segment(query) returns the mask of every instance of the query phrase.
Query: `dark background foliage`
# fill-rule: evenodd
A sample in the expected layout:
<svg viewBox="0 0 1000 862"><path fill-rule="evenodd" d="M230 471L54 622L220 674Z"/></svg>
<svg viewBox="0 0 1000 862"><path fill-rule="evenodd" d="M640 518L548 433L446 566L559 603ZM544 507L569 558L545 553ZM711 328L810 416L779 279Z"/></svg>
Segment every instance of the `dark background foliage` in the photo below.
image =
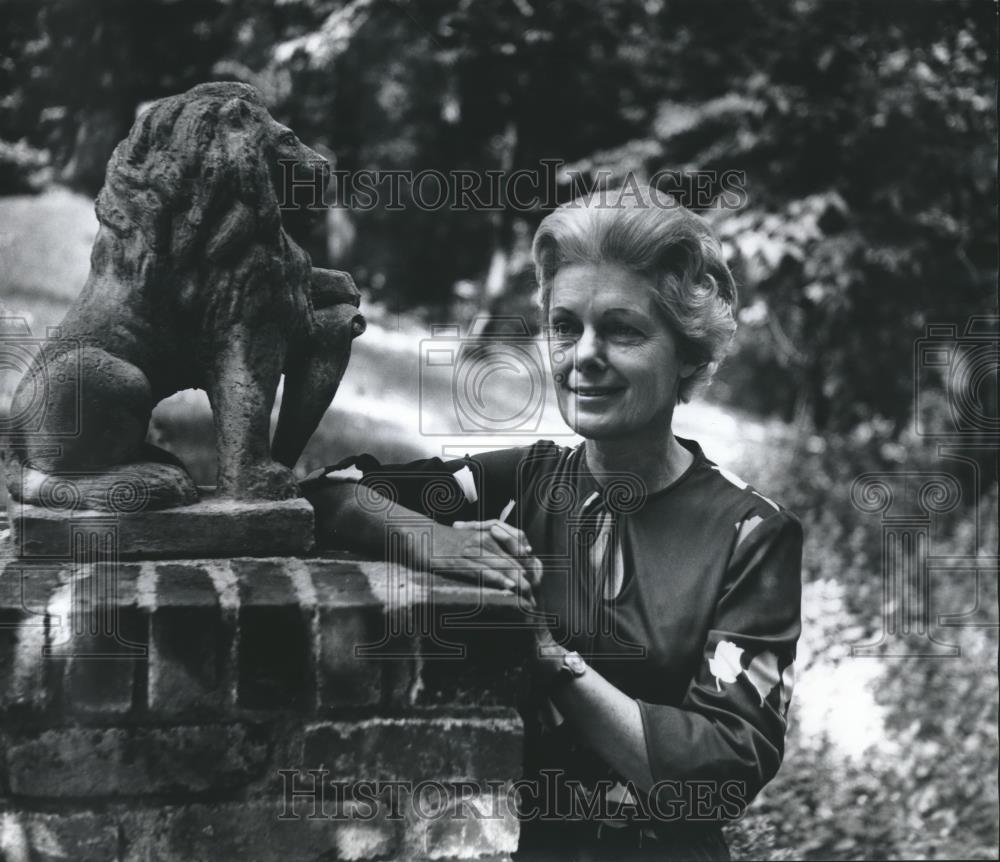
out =
<svg viewBox="0 0 1000 862"><path fill-rule="evenodd" d="M591 183L619 184L628 171L643 179L662 169L745 173L745 206L712 209L743 287L744 324L737 355L715 389L722 400L789 420L803 413L819 429L845 430L884 417L895 435L904 428L912 408L909 345L929 322L958 322L996 308L996 11L990 0L855 0L721 3L690 0L555 0L547 3L377 0L145 0L6 0L0 117L0 192L24 190L54 177L93 196L99 188L110 149L127 132L139 104L211 78L239 78L259 85L274 113L311 142L325 146L342 170L533 170L546 159L560 159L581 171L578 182L553 183L553 200L563 200ZM345 211L331 243L314 228L313 254L355 271L360 282L393 307L448 310L457 282L478 288L481 310L522 306L510 295L525 292L524 245L543 210L486 212L427 211L411 205L404 185L402 210Z"/></svg>
<svg viewBox="0 0 1000 862"><path fill-rule="evenodd" d="M949 472L962 483L962 505L934 521L934 553L951 561L938 576L936 614L980 608L975 624L941 634L963 646L961 660L885 659L865 684L883 718L878 743L856 758L805 720L789 734L788 764L732 836L740 858L995 858L997 853L996 486L997 377L995 320L968 321L997 314L997 5L990 0L486 0L0 0L0 193L13 203L62 185L92 198L100 187L107 158L143 103L207 80L244 80L258 87L274 115L346 171L533 171L548 178L533 205L465 210L420 208L404 182L399 208L332 207L325 220L288 214L289 225L318 262L350 270L366 293L366 307L424 322L532 313L528 251L533 228L551 206L595 185L614 188L671 170L669 190L690 196L695 176L708 177L695 204L719 231L741 290L736 348L708 393L720 414L766 434L734 468L802 516L806 529L804 667L816 683L802 696L838 708L850 656L848 645L875 638L881 623L881 522L851 505L851 483L867 471ZM204 415L156 431L211 476ZM40 267L0 272L0 284L12 309L28 295L65 298L65 283L48 296ZM359 369L372 392L406 379L377 344ZM355 419L356 440L342 423L335 439L321 427L313 453L369 445L376 430ZM955 335L935 337L952 359L936 369L917 360L928 325L950 325ZM961 431L968 461L958 461L927 442L927 431ZM847 701L825 727L842 729L865 711ZM985 580L970 579L962 560L983 560ZM978 356L992 373L972 374L964 360ZM397 455L414 454L397 440Z"/></svg>

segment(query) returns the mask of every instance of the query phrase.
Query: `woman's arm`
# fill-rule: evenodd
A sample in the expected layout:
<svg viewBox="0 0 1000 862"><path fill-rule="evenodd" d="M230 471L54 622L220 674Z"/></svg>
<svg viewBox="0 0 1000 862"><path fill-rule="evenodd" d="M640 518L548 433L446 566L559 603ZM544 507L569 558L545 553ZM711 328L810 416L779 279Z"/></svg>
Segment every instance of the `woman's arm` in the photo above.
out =
<svg viewBox="0 0 1000 862"><path fill-rule="evenodd" d="M584 675L561 686L552 696L552 700L586 745L597 754L620 775L641 790L649 791L654 782L648 756L644 728L638 702L617 688L592 667L588 667ZM561 664L561 657L538 659L548 664L542 674L550 678L555 676ZM552 653L567 651L561 647L556 647Z"/></svg>
<svg viewBox="0 0 1000 862"><path fill-rule="evenodd" d="M531 594L531 585L525 574L525 565L516 558L530 551L523 534L518 530L512 544L508 541L505 546L515 552L513 556L488 530L458 529L440 524L425 516L392 502L372 488L365 488L348 481L325 482L305 492L316 513L317 533L326 544L384 559L387 551L386 520L404 520L421 533L432 532L432 549L423 542L415 542L413 564L425 571L433 571L435 567L447 568L449 573L475 580L482 578L483 585L501 589L512 589L526 596Z"/></svg>
<svg viewBox="0 0 1000 862"><path fill-rule="evenodd" d="M681 703L675 706L639 701L652 775L656 780L687 781L714 780L720 784L736 782L742 786L741 801L746 805L776 773L783 757L787 710L792 694L796 645L801 629L800 618L802 527L792 513L780 510L756 520L744 536L742 528L729 565L726 585L718 601L699 665Z"/></svg>

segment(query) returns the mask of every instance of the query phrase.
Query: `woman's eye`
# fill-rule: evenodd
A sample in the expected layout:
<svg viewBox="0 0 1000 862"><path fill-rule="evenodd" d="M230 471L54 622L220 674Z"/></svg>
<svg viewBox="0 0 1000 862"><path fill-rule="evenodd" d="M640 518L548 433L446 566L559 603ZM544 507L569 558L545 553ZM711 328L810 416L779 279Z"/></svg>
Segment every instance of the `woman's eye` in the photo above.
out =
<svg viewBox="0 0 1000 862"><path fill-rule="evenodd" d="M550 326L550 331L552 336L558 338L571 338L575 333L575 327L570 323L566 321L555 321Z"/></svg>
<svg viewBox="0 0 1000 862"><path fill-rule="evenodd" d="M636 328L630 325L623 323L617 323L610 326L608 330L610 336L616 338L637 338L642 336L642 333Z"/></svg>

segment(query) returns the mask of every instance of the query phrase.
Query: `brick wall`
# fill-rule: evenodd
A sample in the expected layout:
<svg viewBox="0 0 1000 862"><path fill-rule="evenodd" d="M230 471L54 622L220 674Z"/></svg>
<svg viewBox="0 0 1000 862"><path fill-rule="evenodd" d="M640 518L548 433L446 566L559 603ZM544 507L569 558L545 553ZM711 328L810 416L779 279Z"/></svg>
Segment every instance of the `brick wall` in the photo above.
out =
<svg viewBox="0 0 1000 862"><path fill-rule="evenodd" d="M163 862L371 859L502 859L517 846L517 827L508 786L521 773L521 722L514 708L528 641L514 598L369 562L334 557L166 561L79 565L57 560L16 561L6 549L0 561L0 860Z"/></svg>

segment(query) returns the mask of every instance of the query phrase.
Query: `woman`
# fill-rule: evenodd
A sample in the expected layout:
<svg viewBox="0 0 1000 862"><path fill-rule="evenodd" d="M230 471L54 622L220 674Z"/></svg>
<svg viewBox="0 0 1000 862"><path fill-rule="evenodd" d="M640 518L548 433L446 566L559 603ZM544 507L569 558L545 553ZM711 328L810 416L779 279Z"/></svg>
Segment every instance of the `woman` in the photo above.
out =
<svg viewBox="0 0 1000 862"><path fill-rule="evenodd" d="M517 589L548 617L537 627L533 695L526 705L527 769L537 791L523 797L520 859L728 859L719 823L736 817L780 766L799 622L801 527L795 517L707 459L696 442L677 438L670 429L674 406L710 380L732 338L735 287L708 224L654 189L613 203L596 195L561 206L541 223L532 246L560 410L584 442L572 450L550 442L448 462L434 459L409 465L392 486L400 504L457 525L436 532L437 553L465 558L486 584ZM342 483L323 481L308 488L323 532L375 553L383 548L382 519L369 514ZM426 507L426 485L449 478L459 499L446 517ZM367 485L402 472L362 457L339 466L360 468ZM462 518L493 518L462 524Z"/></svg>

